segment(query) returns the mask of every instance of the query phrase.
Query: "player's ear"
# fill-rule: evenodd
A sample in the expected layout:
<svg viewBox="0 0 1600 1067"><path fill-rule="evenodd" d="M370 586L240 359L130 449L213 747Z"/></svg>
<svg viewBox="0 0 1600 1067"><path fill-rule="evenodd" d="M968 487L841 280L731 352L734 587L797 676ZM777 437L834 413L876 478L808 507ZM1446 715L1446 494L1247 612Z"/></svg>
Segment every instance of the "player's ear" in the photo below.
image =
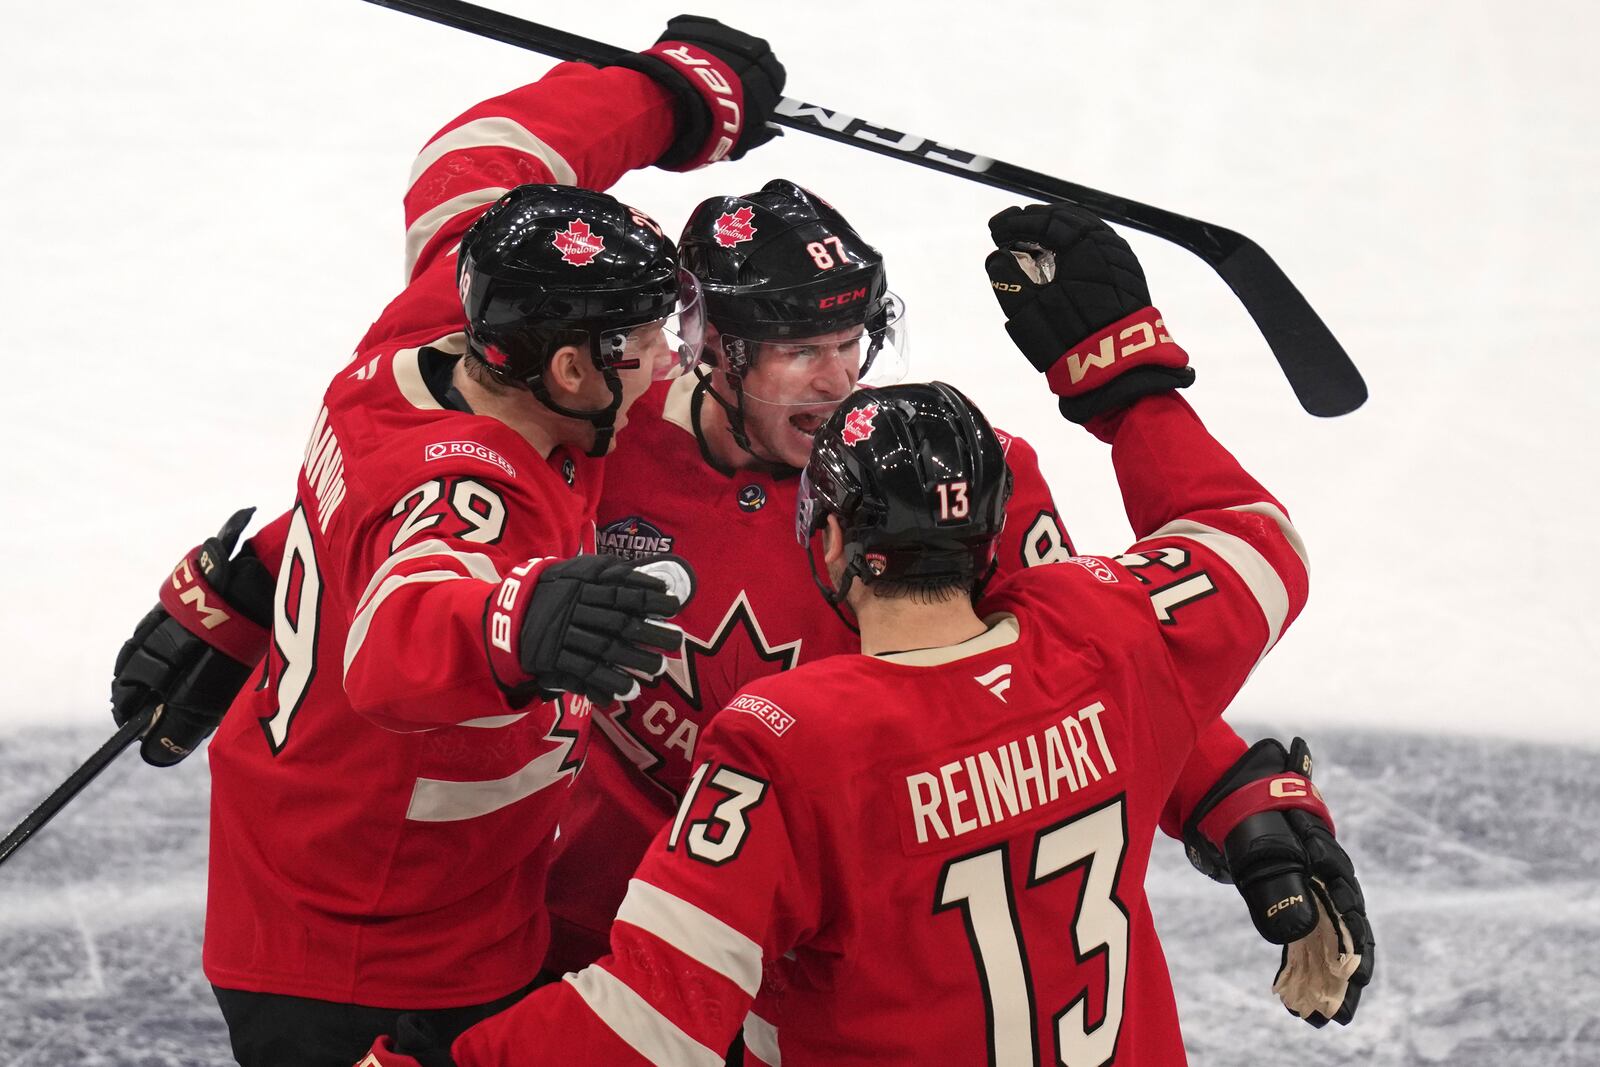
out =
<svg viewBox="0 0 1600 1067"><path fill-rule="evenodd" d="M551 355L544 378L548 386L557 397L576 395L583 391L584 383L594 368L586 352L577 345L563 345Z"/></svg>
<svg viewBox="0 0 1600 1067"><path fill-rule="evenodd" d="M837 515L829 514L827 518L827 524L823 531L824 537L824 559L827 564L833 564L842 560L844 553L844 541L842 525Z"/></svg>

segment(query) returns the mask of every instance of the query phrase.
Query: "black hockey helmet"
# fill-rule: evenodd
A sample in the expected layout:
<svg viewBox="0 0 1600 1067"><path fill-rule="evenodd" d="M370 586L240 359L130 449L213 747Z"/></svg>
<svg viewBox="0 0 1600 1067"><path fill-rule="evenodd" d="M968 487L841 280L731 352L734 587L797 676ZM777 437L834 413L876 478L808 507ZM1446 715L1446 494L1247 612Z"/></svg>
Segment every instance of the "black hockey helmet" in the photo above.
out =
<svg viewBox="0 0 1600 1067"><path fill-rule="evenodd" d="M697 281L678 267L674 244L651 218L604 193L563 185L524 184L509 191L468 229L462 240L456 275L471 349L501 382L527 385L545 405L565 416L585 419L596 425L595 455L605 452L623 392L616 371L636 367L642 355L652 359L656 377L672 377L697 362L704 333ZM611 389L612 403L603 411L580 411L554 403L542 378L551 356L564 344L586 347ZM647 354L631 350L627 339L636 326L663 321L666 344Z"/></svg>
<svg viewBox="0 0 1600 1067"><path fill-rule="evenodd" d="M975 594L993 571L996 549L1013 483L1000 441L982 413L959 390L936 381L859 390L842 403L818 431L797 497L796 535L807 548L830 514L839 516L844 531L845 573L837 589L831 589L817 576L825 596L837 606L854 580L936 585L954 580L972 582Z"/></svg>
<svg viewBox="0 0 1600 1067"><path fill-rule="evenodd" d="M680 238L681 264L698 279L706 304L706 317L721 336L721 354L708 350L706 360L726 372L736 396L728 406L736 438L748 450L743 427L743 377L757 356L759 344L816 336L862 324L867 335L859 350L857 379L870 384L890 384L904 375L906 344L903 303L888 288L882 257L831 204L791 181L774 179L752 194L706 199L695 209ZM756 396L767 403L786 403L788 398Z"/></svg>

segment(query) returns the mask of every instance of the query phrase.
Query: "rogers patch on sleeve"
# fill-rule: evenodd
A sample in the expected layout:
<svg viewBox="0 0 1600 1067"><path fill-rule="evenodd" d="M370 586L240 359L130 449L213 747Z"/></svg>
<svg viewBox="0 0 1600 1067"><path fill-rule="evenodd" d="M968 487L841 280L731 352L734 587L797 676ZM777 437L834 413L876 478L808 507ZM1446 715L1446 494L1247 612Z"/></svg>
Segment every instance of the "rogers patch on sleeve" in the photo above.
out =
<svg viewBox="0 0 1600 1067"><path fill-rule="evenodd" d="M494 465L513 478L517 476L514 467L497 452L476 442L466 441L449 441L429 444L425 446L425 462L463 456L479 460Z"/></svg>
<svg viewBox="0 0 1600 1067"><path fill-rule="evenodd" d="M752 714L765 724L774 734L781 737L795 722L794 717L774 703L761 697L747 694L741 694L733 699L727 709Z"/></svg>

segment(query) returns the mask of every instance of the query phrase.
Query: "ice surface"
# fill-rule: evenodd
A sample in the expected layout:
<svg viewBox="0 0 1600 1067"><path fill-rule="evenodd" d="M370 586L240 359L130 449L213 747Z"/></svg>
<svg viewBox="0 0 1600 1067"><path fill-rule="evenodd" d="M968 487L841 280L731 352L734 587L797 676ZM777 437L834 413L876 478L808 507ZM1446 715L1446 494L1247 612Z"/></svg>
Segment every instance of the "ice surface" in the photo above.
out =
<svg viewBox="0 0 1600 1067"><path fill-rule="evenodd" d="M1212 883L1190 869L1175 842L1157 842L1148 890L1178 993L1183 1029L1195 1067L1291 1062L1301 1067L1358 1063L1372 1067L1591 1067L1600 1062L1600 896L1592 877L1600 862L1600 753L1558 747L1464 739L1437 741L1410 735L1324 731L1315 746L1319 779L1362 877L1379 946L1377 975L1352 1026L1315 1031L1287 1015L1269 991L1278 952L1257 937L1233 888ZM205 855L206 765L199 759L157 772L129 754L0 871L0 1067L87 1065L217 1067L230 1063L224 1029L199 967ZM0 739L0 810L8 826L60 780L104 735L90 728L24 730Z"/></svg>

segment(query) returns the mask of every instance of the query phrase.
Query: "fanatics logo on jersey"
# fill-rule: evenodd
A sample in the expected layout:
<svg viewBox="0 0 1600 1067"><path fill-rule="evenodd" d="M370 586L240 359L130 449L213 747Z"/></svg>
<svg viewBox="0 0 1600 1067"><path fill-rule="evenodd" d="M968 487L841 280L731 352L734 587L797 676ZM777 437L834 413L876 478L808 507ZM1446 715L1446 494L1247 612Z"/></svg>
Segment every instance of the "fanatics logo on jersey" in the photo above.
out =
<svg viewBox="0 0 1600 1067"><path fill-rule="evenodd" d="M597 552L611 554L624 559L632 559L672 551L676 539L640 516L631 516L609 524L597 532L596 543Z"/></svg>
<svg viewBox="0 0 1600 1067"><path fill-rule="evenodd" d="M731 247L752 239L756 231L752 224L753 210L746 205L731 213L725 213L716 220L713 227L713 235L718 243L724 247Z"/></svg>
<svg viewBox="0 0 1600 1067"><path fill-rule="evenodd" d="M844 445L854 445L869 438L875 430L874 421L880 407L875 403L869 403L850 412L846 417L841 435Z"/></svg>
<svg viewBox="0 0 1600 1067"><path fill-rule="evenodd" d="M758 484L753 483L740 488L737 497L737 502L740 509L746 512L753 512L758 511L764 507L767 498L764 488Z"/></svg>
<svg viewBox="0 0 1600 1067"><path fill-rule="evenodd" d="M773 702L757 696L743 694L738 696L728 705L728 709L752 714L765 724L776 735L782 737L795 722L794 717Z"/></svg>
<svg viewBox="0 0 1600 1067"><path fill-rule="evenodd" d="M605 247L604 239L594 234L588 224L580 218L572 220L566 230L556 234L553 239L553 244L561 253L562 257L567 263L579 267L589 265L593 260Z"/></svg>
<svg viewBox="0 0 1600 1067"><path fill-rule="evenodd" d="M428 462L462 456L482 461L496 466L512 478L516 478L516 472L512 465L498 453L476 442L464 441L453 441L428 444L425 448L425 461Z"/></svg>

